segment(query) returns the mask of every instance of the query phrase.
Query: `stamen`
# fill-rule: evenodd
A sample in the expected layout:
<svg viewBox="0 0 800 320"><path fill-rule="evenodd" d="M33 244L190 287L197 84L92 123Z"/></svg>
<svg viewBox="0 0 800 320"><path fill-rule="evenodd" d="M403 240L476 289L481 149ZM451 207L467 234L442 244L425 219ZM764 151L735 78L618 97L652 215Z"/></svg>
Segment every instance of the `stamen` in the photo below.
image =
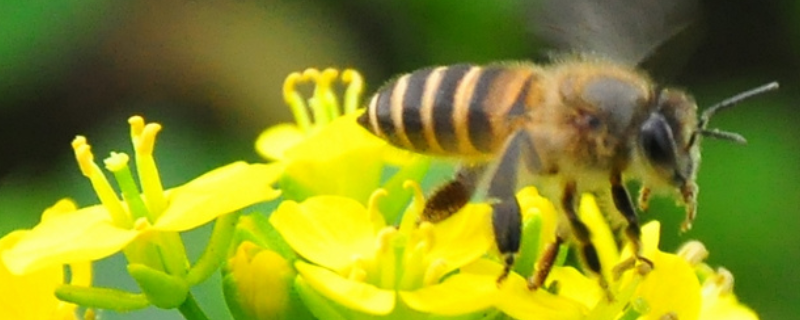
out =
<svg viewBox="0 0 800 320"><path fill-rule="evenodd" d="M315 99L320 102L327 112L325 113L327 118L326 121L329 122L339 117L341 113L337 97L333 90L332 85L339 75L339 71L332 68L328 68L323 71L318 80L315 90Z"/></svg>
<svg viewBox="0 0 800 320"><path fill-rule="evenodd" d="M364 282L367 277L367 273L364 267L365 263L364 258L359 255L355 255L351 258L353 262L347 276L348 279L359 282Z"/></svg>
<svg viewBox="0 0 800 320"><path fill-rule="evenodd" d="M412 198L410 203L401 215L401 218L399 228L399 232L405 235L411 235L419 224L421 215L424 209L425 201L422 191L417 182L410 180L405 180L403 184L404 189L412 191Z"/></svg>
<svg viewBox="0 0 800 320"><path fill-rule="evenodd" d="M707 279L703 286L705 287L711 285L715 288L719 295L725 294L729 294L733 292L734 282L734 277L732 273L728 270L722 267L718 267L716 276L711 278ZM711 282L710 284L707 282Z"/></svg>
<svg viewBox="0 0 800 320"><path fill-rule="evenodd" d="M164 196L164 190L153 155L154 147L157 134L161 129L161 125L157 123L145 123L143 118L138 116L133 116L128 121L131 127L131 137L135 151L136 157L136 167L142 189L147 202L147 207L152 219L157 219L166 207L166 200Z"/></svg>
<svg viewBox="0 0 800 320"><path fill-rule="evenodd" d="M359 107L360 98L364 88L364 84L363 77L356 70L350 69L346 69L342 75L342 80L347 86L344 99L344 113L349 114L355 112Z"/></svg>
<svg viewBox="0 0 800 320"><path fill-rule="evenodd" d="M708 256L709 252L703 244L699 241L694 240L686 243L677 250L677 255L687 261L693 267L694 267L703 262Z"/></svg>
<svg viewBox="0 0 800 320"><path fill-rule="evenodd" d="M125 210L112 187L101 170L94 162L94 156L91 151L91 147L83 136L77 136L72 143L76 159L83 175L89 179L100 201L109 213L114 225L127 229L132 226L132 221Z"/></svg>
<svg viewBox="0 0 800 320"><path fill-rule="evenodd" d="M376 257L378 277L378 286L385 289L395 289L396 273L395 243L394 241L397 233L397 229L393 227L386 227L379 232L377 236L376 247Z"/></svg>
<svg viewBox="0 0 800 320"><path fill-rule="evenodd" d="M301 131L308 132L311 124L308 113L305 101L301 95L297 92L295 87L298 81L302 81L302 74L295 72L289 75L286 79L283 86L283 94L285 102L290 108L297 124Z"/></svg>
<svg viewBox="0 0 800 320"><path fill-rule="evenodd" d="M399 290L408 290L422 286L422 283L427 266L424 263L425 259L425 255L429 250L428 244L423 242L418 242L411 240L406 243L402 264L403 262L402 274L398 287Z"/></svg>
<svg viewBox="0 0 800 320"><path fill-rule="evenodd" d="M140 194L128 165L129 158L127 154L123 153L118 153L112 152L110 156L104 160L107 169L113 173L125 199L129 210L133 219L138 219L144 217L148 218L151 222L154 221L141 198Z"/></svg>
<svg viewBox="0 0 800 320"><path fill-rule="evenodd" d="M420 243L426 244L426 248L430 248L434 246L435 237L434 236L434 226L431 222L424 221L420 223L420 224L415 235L416 240Z"/></svg>
<svg viewBox="0 0 800 320"><path fill-rule="evenodd" d="M313 116L313 120L312 129L321 125L328 123L329 121L328 113L324 105L324 101L320 99L318 92L320 90L321 82L323 81L321 72L316 69L310 68L305 70L302 75L302 80L312 82L315 84L315 88L311 98L308 100L308 104Z"/></svg>
<svg viewBox="0 0 800 320"><path fill-rule="evenodd" d="M388 191L384 189L377 189L369 197L367 205L367 209L371 223L378 229L375 230L376 232L385 225L384 221L379 208L378 201L381 197L384 197L388 195Z"/></svg>
<svg viewBox="0 0 800 320"><path fill-rule="evenodd" d="M141 217L136 219L134 223L133 230L138 231L144 231L152 226L152 225L148 220L148 219L144 217Z"/></svg>
<svg viewBox="0 0 800 320"><path fill-rule="evenodd" d="M447 270L447 264L445 260L440 258L433 261L427 268L423 277L423 285L427 286L437 284L440 278L445 275L445 273Z"/></svg>

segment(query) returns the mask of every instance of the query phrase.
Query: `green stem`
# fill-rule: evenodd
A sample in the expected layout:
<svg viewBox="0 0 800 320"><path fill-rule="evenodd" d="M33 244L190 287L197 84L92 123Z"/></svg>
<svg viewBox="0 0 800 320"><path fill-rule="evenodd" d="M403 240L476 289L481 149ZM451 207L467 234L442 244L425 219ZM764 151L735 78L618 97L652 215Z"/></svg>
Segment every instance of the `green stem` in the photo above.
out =
<svg viewBox="0 0 800 320"><path fill-rule="evenodd" d="M240 214L239 212L235 212L217 218L211 237L204 252L198 260L190 270L186 279L190 285L194 285L203 281L216 271L224 260L233 237Z"/></svg>
<svg viewBox="0 0 800 320"><path fill-rule="evenodd" d="M185 319L190 320L210 320L203 311L202 311L191 293L188 293L185 301L180 305L178 309Z"/></svg>

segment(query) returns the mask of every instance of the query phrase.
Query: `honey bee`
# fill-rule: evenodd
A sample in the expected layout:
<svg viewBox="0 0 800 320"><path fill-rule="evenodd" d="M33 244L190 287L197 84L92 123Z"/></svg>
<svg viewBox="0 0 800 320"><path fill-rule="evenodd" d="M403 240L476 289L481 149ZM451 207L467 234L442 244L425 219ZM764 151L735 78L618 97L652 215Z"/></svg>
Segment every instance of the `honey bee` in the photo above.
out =
<svg viewBox="0 0 800 320"><path fill-rule="evenodd" d="M616 209L626 223L624 231L635 256L615 268L616 275L639 262L653 266L641 253L641 230L634 204L624 183L629 180L640 181L639 208L645 209L651 192L673 194L686 209L686 217L681 227L684 231L691 227L696 214L697 174L700 162L700 146L703 136L743 143L745 138L735 133L706 128L713 114L754 95L777 88L775 82L744 92L711 107L698 116L698 108L693 98L681 90L660 86L627 60L585 55L567 58L548 65L525 63L500 63L481 66L466 64L436 67L414 71L386 84L375 93L358 122L375 135L398 147L415 152L460 159L461 163L454 179L438 189L428 200L421 219L435 223L447 218L473 198L478 197L492 204L495 241L506 265L497 283L506 277L520 248L521 234L521 210L515 198L516 190L532 184L562 212L555 242L548 245L538 264L538 270L528 281L532 290L543 285L556 256L560 244L572 237L577 244L582 261L593 272L600 275L601 266L587 226L579 219L577 212L578 196L583 193L596 194L598 201Z"/></svg>

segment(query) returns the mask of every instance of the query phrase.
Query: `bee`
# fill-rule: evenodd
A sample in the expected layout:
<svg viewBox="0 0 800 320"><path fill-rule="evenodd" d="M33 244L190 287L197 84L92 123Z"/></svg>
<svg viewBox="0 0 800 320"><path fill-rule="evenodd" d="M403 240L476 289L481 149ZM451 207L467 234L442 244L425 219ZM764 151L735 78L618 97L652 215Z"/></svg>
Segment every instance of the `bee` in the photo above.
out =
<svg viewBox="0 0 800 320"><path fill-rule="evenodd" d="M520 248L521 234L521 209L515 198L516 190L532 184L561 211L556 240L547 246L538 263L538 270L529 280L529 288L534 289L543 285L562 243L572 238L578 246L581 259L588 269L600 275L601 265L588 228L577 215L578 196L583 193L595 194L599 202L614 208L625 221L624 233L635 254L629 261L620 263L614 271L617 276L639 262L653 266L642 254L640 223L625 181L640 181L639 207L645 210L651 192L672 194L686 208L686 217L680 229L689 230L696 215L697 177L702 137L744 143L744 138L736 133L706 128L713 115L751 96L778 88L774 82L742 93L713 106L698 116L698 108L693 98L682 90L660 86L629 61L593 55L575 55L547 65L518 62L489 64L485 66L462 64L421 69L404 75L386 84L373 95L358 122L373 134L395 146L418 153L461 159L455 178L435 191L427 201L421 219L435 223L447 218L473 198L481 198L492 204L492 221L496 244L503 257L504 271L498 278L498 285L508 275Z"/></svg>

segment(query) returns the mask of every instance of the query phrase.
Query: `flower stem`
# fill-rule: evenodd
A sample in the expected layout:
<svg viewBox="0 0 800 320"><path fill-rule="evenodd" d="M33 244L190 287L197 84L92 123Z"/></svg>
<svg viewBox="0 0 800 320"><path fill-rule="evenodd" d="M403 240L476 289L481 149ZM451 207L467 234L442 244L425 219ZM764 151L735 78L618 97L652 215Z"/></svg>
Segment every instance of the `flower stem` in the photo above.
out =
<svg viewBox="0 0 800 320"><path fill-rule="evenodd" d="M190 291L187 296L185 301L180 305L178 309L185 319L190 320L210 320L200 308Z"/></svg>

